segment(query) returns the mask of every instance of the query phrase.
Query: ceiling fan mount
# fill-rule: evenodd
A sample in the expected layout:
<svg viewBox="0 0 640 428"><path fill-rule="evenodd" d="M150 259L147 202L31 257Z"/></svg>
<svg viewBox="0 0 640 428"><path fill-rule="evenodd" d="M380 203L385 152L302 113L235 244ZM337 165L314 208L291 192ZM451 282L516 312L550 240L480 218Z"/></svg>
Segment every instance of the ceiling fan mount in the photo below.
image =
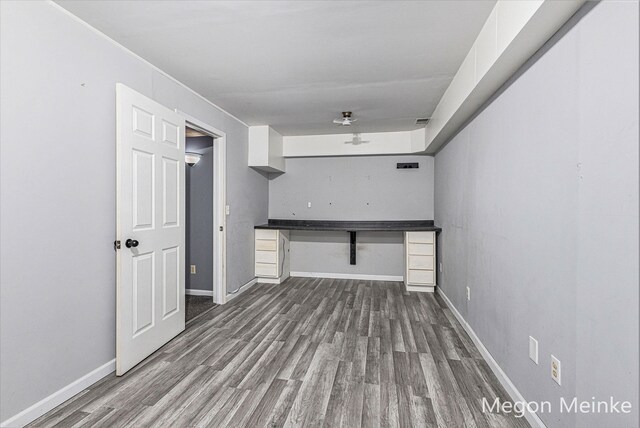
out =
<svg viewBox="0 0 640 428"><path fill-rule="evenodd" d="M345 111L343 112L342 113L342 118L333 120L333 123L336 124L343 126L349 126L354 122L358 120L354 118L352 118L352 112L350 111Z"/></svg>

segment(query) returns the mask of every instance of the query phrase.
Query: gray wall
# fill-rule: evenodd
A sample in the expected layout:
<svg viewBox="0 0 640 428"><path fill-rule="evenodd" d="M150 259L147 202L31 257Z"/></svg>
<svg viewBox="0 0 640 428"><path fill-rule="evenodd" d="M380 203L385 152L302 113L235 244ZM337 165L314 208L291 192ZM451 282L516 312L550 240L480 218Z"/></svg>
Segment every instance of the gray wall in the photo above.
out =
<svg viewBox="0 0 640 428"><path fill-rule="evenodd" d="M289 219L338 220L393 220L434 219L433 188L434 158L426 156L365 156L361 157L337 157L289 158L286 165L287 173L279 175L272 175L269 185L269 218ZM401 276L403 272L403 236L400 232L370 233L357 233L357 265L349 265L349 235L344 232L311 232L291 231L291 272L302 272ZM420 168L411 170L397 170L395 164L399 162L419 162ZM307 208L308 201L312 203L311 208Z"/></svg>
<svg viewBox="0 0 640 428"><path fill-rule="evenodd" d="M290 260L292 272L371 275L403 276L403 232L357 232L357 265L350 265L350 235L346 232L337 232L292 231L290 237Z"/></svg>
<svg viewBox="0 0 640 428"><path fill-rule="evenodd" d="M121 82L171 108L177 108L227 133L227 202L232 210L227 220L227 286L231 291L253 278L253 225L267 220L268 182L263 175L247 167L247 128L183 87L50 4L42 2L4 2L0 3L0 83L2 88L0 138L0 203L2 210L0 221L0 330L0 420L5 420L111 360L115 357L115 185L115 82Z"/></svg>
<svg viewBox="0 0 640 428"><path fill-rule="evenodd" d="M269 185L269 217L285 219L342 220L394 220L433 219L433 158L425 156L364 156L360 157L335 157L291 158L287 159L285 174L272 175ZM412 170L396 170L396 162L420 162L420 168ZM307 209L307 202L312 202L312 207Z"/></svg>
<svg viewBox="0 0 640 428"><path fill-rule="evenodd" d="M527 400L551 400L554 413L539 415L549 427L635 427L638 420L638 104L638 2L606 2L586 5L552 41L547 44L478 116L470 122L435 158L435 222L443 228L440 241L444 271L438 283ZM607 400L612 397L633 402L633 415L577 415L559 412L559 396L570 399L577 395L580 400ZM550 353L562 361L562 387L555 384L550 378ZM538 338L540 365L534 365L528 358L528 335ZM466 287L471 287L471 301L465 299Z"/></svg>
<svg viewBox="0 0 640 428"><path fill-rule="evenodd" d="M189 147L195 145L202 140L212 141L212 137L193 137L187 138L186 147L187 152L201 153L202 157L195 166L186 166L186 230L185 251L186 289L191 289L213 291L213 286L213 169L214 165L213 152L213 147L195 150ZM196 274L189 273L191 264L196 265Z"/></svg>

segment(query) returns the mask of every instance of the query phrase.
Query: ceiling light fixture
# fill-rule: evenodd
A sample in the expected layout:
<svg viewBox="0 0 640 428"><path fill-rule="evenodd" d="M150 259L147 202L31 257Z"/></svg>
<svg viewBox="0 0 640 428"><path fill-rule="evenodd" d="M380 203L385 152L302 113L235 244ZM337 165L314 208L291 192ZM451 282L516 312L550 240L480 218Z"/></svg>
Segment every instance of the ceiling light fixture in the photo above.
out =
<svg viewBox="0 0 640 428"><path fill-rule="evenodd" d="M344 111L346 112L342 112L342 118L333 120L333 123L336 124L344 126L349 126L354 122L358 120L354 118L352 118L352 112L348 111Z"/></svg>
<svg viewBox="0 0 640 428"><path fill-rule="evenodd" d="M348 141L345 141L345 144L350 144L357 145L365 143L369 143L371 141L365 140L363 140L360 133L354 133L352 139Z"/></svg>
<svg viewBox="0 0 640 428"><path fill-rule="evenodd" d="M195 153L185 153L185 161L189 166L193 166L199 162L201 158L201 154Z"/></svg>

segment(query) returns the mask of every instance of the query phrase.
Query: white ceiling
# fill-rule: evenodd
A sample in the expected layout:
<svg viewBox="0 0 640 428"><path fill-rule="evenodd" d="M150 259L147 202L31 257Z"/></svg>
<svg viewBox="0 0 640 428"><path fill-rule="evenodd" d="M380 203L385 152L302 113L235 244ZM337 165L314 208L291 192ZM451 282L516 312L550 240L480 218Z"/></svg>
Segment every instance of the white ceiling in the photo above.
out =
<svg viewBox="0 0 640 428"><path fill-rule="evenodd" d="M257 1L79 1L59 0L60 5L250 125L270 125L285 135L344 133L346 129L330 122L344 110L351 110L359 120L348 132L397 131L415 129L415 118L430 116L472 44L494 5L495 1Z"/></svg>

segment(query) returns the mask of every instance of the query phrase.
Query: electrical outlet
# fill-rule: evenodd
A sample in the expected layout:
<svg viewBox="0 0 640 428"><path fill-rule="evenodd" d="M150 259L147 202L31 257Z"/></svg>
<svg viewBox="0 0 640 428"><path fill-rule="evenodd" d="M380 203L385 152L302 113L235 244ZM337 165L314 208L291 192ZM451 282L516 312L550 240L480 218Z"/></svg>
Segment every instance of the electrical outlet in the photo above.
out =
<svg viewBox="0 0 640 428"><path fill-rule="evenodd" d="M225 207L225 213L226 215L230 215L230 207L231 206L227 205Z"/></svg>
<svg viewBox="0 0 640 428"><path fill-rule="evenodd" d="M311 202L308 202L307 205L308 208L311 208L312 204Z"/></svg>
<svg viewBox="0 0 640 428"><path fill-rule="evenodd" d="M466 296L468 301L470 301L470 287L466 287Z"/></svg>
<svg viewBox="0 0 640 428"><path fill-rule="evenodd" d="M538 364L538 343L536 339L535 339L531 336L529 336L529 358L536 364Z"/></svg>
<svg viewBox="0 0 640 428"><path fill-rule="evenodd" d="M559 385L561 385L561 364L560 360L555 357L556 356L551 355L551 376L554 381Z"/></svg>
<svg viewBox="0 0 640 428"><path fill-rule="evenodd" d="M196 274L196 265L190 265L190 273L192 274Z"/></svg>

